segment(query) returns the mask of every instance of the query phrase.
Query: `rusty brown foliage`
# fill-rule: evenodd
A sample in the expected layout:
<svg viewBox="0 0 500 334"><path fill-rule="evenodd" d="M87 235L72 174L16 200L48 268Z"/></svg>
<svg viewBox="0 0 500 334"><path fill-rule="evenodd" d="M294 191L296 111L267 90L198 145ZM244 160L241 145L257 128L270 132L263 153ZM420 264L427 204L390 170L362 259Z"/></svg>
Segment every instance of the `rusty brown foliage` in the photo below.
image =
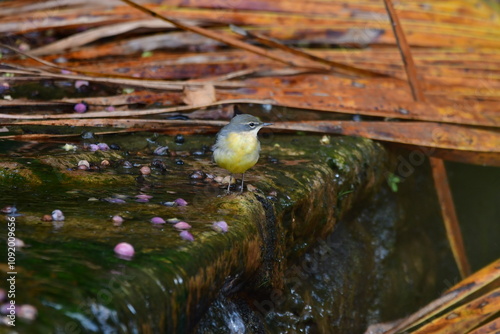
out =
<svg viewBox="0 0 500 334"><path fill-rule="evenodd" d="M36 125L114 127L119 130L99 132L103 134L146 130L167 133L214 133L231 115L235 104L273 105L289 111L270 115L274 131L294 131L361 136L406 147L423 149L431 155L434 177L453 251L463 277L469 272L442 159L489 165L500 166L500 24L498 4L468 0L391 2L387 0L349 1L297 0L167 0L162 2L118 0L108 2L83 0L61 1L8 0L0 2L0 83L4 88L47 79L65 82L87 81L91 84L134 89L85 97L90 109L87 113L57 112L82 100L69 97L42 101L34 97L10 99L5 92L0 101L0 124L8 126ZM492 289L463 303L465 292L499 281L498 262L466 280L458 287L409 318L386 326L391 334L413 328L415 333L485 333L499 328L498 320L488 318L498 307L498 289ZM31 134L2 135L2 139L63 141L71 135ZM315 112L298 121L291 108ZM181 114L191 118L185 121L164 120L171 114Z"/></svg>
<svg viewBox="0 0 500 334"><path fill-rule="evenodd" d="M390 142L436 148L436 154L449 159L494 165L500 165L499 103L500 97L499 63L500 29L498 14L485 3L462 1L429 4L425 2L398 3L395 8L413 56L415 74L407 77L407 64L402 59L383 1L252 1L167 1L161 5L139 0L139 8L129 1L100 2L94 1L21 1L4 1L0 6L0 34L2 42L18 50L3 48L0 71L9 85L45 79L95 82L135 88L133 92L88 98L91 112L83 115L51 112L51 103L34 99L0 100L0 120L7 124L45 119L60 119L71 125L71 119L89 119L89 125L97 124L92 118L116 118L115 126L128 127L126 117L140 118L147 114L130 106L160 104L165 106L165 113L176 112L186 107L212 109L222 105L241 103L265 104L328 113L334 120L340 114L373 118L374 122L345 122L337 124L334 130L326 124L286 123L287 129L357 135ZM193 101L193 93L203 87L214 87L213 97ZM47 112L41 113L18 111L37 103L46 105ZM414 80L420 86L421 98L415 99L407 79ZM74 98L52 101L52 106L62 103L76 103ZM115 112L104 112L104 106L112 106ZM139 129L148 130L147 121Z"/></svg>

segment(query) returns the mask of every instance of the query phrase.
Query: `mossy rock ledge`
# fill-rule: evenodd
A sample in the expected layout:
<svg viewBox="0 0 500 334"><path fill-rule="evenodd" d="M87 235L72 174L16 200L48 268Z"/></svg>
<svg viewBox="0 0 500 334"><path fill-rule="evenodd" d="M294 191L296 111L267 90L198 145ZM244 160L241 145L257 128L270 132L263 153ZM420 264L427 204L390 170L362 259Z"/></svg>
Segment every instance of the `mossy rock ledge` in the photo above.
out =
<svg viewBox="0 0 500 334"><path fill-rule="evenodd" d="M15 330L20 333L296 333L358 333L370 323L402 315L434 296L439 278L439 268L434 239L442 237L414 231L419 224L440 224L427 168L418 170L402 184L397 194L387 187L387 176L397 168L395 156L380 144L363 138L337 137L324 146L318 136L275 136L270 140L262 139L261 160L244 177L251 190L225 195L224 186L210 179L196 179L189 177L195 170L222 177L227 173L211 162L210 155L182 154L191 150L187 146L168 156L123 152L65 152L0 161L1 181L6 194L1 205L16 204L21 215L16 217L16 236L26 244L16 255L17 286L16 303L35 305L39 315L32 321L18 319ZM152 217L177 218L190 224L194 241L183 240L171 223L151 224ZM82 158L96 164L107 158L111 166L93 172L77 170L73 167ZM113 249L120 241L134 245L135 255L128 260L116 256ZM40 218L55 209L63 210L66 219L61 222L44 222ZM218 221L228 222L227 233L215 231L211 225ZM152 165L151 175L139 175L139 165ZM187 206L164 205L180 197L188 202ZM118 227L111 222L112 215L121 215L125 221ZM131 169L121 169L120 160L127 160L137 164ZM196 145L210 144L210 138L196 136ZM137 201L136 194L150 194L150 201ZM6 247L6 238L2 238L0 247ZM422 203L415 199L426 197Z"/></svg>

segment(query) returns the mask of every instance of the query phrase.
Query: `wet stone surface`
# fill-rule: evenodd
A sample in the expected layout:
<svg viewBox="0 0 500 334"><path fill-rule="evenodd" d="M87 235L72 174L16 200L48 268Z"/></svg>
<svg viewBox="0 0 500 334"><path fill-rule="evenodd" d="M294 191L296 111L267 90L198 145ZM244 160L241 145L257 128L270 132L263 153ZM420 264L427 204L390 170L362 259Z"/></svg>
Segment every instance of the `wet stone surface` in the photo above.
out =
<svg viewBox="0 0 500 334"><path fill-rule="evenodd" d="M342 292L347 280L338 280L340 273L362 278L393 252L393 247L366 236L380 232L392 244L400 240L393 236L399 216L398 209L410 204L391 200L396 209L387 211L388 221L379 219L358 231L353 219L367 220L367 208L383 197L391 157L381 145L362 138L332 138L329 145L321 145L319 136L274 136L261 138L262 150L260 162L245 175L246 191L240 194L235 184L233 194L225 194L226 184L221 183L228 173L211 162L212 137L185 136L183 141L173 138L138 133L97 139L86 139L74 148L63 144L0 142L0 184L2 188L1 207L16 206L16 236L27 245L16 252L16 267L19 287L15 303L34 305L39 313L34 321L20 320L16 327L18 331L31 333L134 332L150 331L164 333L213 332L213 325L245 309L246 317L241 316L244 332L295 330L332 325L338 298L326 305L330 311L329 323L320 324L311 299L326 301L326 295ZM343 256L326 257L334 271L324 271L300 289L291 288L285 273L318 251L318 241ZM359 321L378 320L383 308L368 309L347 294L340 310L347 312L360 312ZM283 301L261 312L258 306L272 291L280 291L292 297L295 312ZM342 228L334 229L340 220L344 226L370 250L371 259L354 244L344 248ZM54 210L61 210L65 219L54 219ZM293 312L310 313L296 321ZM349 257L357 266L342 264ZM7 239L2 237L0 247L6 247ZM328 282L334 282L335 289L328 288ZM414 274L423 275L420 267ZM5 223L3 236L8 235ZM348 268L357 268L350 275ZM328 240L337 235L333 244Z"/></svg>

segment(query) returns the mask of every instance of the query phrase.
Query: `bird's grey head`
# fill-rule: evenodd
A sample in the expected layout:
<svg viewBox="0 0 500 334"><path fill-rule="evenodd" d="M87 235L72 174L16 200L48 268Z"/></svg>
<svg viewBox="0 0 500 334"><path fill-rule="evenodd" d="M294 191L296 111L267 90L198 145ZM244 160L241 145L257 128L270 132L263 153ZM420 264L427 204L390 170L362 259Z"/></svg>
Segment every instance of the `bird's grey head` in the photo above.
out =
<svg viewBox="0 0 500 334"><path fill-rule="evenodd" d="M234 117L227 126L227 130L232 132L251 131L258 130L264 126L270 124L261 122L257 117L247 114L241 114Z"/></svg>

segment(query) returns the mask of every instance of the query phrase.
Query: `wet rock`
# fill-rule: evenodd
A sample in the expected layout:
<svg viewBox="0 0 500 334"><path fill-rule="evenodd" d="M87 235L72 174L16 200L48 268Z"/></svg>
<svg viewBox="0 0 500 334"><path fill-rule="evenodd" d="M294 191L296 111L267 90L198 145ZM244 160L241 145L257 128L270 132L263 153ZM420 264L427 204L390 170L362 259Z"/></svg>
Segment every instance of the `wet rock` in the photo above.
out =
<svg viewBox="0 0 500 334"><path fill-rule="evenodd" d="M185 139L183 135L179 134L175 136L174 141L177 144L183 144L185 141Z"/></svg>
<svg viewBox="0 0 500 334"><path fill-rule="evenodd" d="M202 179L206 178L206 174L202 171L198 170L197 171L193 171L190 175L190 178L193 179Z"/></svg>
<svg viewBox="0 0 500 334"><path fill-rule="evenodd" d="M274 146L262 142L261 160L245 176L245 181L255 186L255 192L225 194L227 185L208 181L213 179L222 182L227 173L214 165L209 156L193 157L186 153L213 142L213 135L197 142L196 136L190 137L177 157L154 157L170 168L168 174L146 177L142 183L136 181L139 168L151 162L150 152L145 148L145 139L139 133L122 140L117 136L112 140L126 147L128 151L63 152L57 143L57 155L47 155L42 151L27 159L0 166L0 182L9 182L4 204L13 203L12 190L23 205L23 217L19 219L20 236L31 248L24 252L18 266L30 275L23 275L23 293L39 300L50 299L58 308L41 309L36 321L50 332L67 332L68 320L76 331L87 332L86 324L94 326L94 332L120 332L195 333L199 320L221 293L232 301L236 308L219 308L209 314L220 315L221 321L216 328L210 328L213 318L201 323L200 332L230 332L228 319L238 319L238 328L277 329L269 332L320 332L327 325L335 329L336 323L351 320L363 325L369 310L374 309L373 317L378 316L378 298L371 293L384 290L383 285L389 281L396 291L380 299L417 301L408 282L397 280L401 272L378 270L387 264L406 265L413 282L442 282L434 273L432 245L425 243L428 231L434 232L439 224L429 219L433 227L396 240L390 229L377 230L376 226L385 226L388 217L399 217L423 200L433 198L413 184L413 191L418 193L420 199L408 198L408 204L395 204L394 199L411 181L402 182L398 193L381 193L390 164L387 151L380 145L362 138L330 137L330 145L319 145L320 136L273 138ZM68 200L71 219L53 226L39 221L48 202L55 205ZM142 249L132 263L117 259L112 249L124 241ZM87 160L91 166L100 164L104 158L114 163L97 173L74 173L75 161ZM39 187L19 173L31 172L31 168L44 178ZM342 234L325 248L323 242L329 236L351 227L349 234ZM118 213L128 220L119 227L113 226L109 219ZM439 217L439 213L424 211L432 206L426 205L414 217ZM169 217L169 225L148 223L153 216ZM190 179L190 173L202 170L208 174L197 183ZM40 328L26 323L18 332L34 333ZM214 221L230 221L227 234L223 225L214 233ZM181 232L174 225L180 222L191 222L192 228ZM180 196L190 205L181 208L172 200ZM427 292L437 289L422 284L417 290ZM262 321L252 328L247 321L250 317ZM393 250L395 244L409 247L409 251ZM182 167L174 166L175 159L181 157L185 163ZM154 195L154 199L134 197L139 193ZM268 160L269 155L279 160L279 165ZM137 199L151 200L148 204L136 203ZM125 160L133 169L121 168ZM423 222L416 220L411 225L420 227ZM307 277L294 289L299 277ZM172 201L168 207L159 205L164 201ZM338 289L332 291L327 284L334 284ZM391 254L400 254L401 258L390 258ZM370 202L375 198L381 198L382 202ZM312 309L320 310L320 319ZM379 243L374 235L383 236ZM417 268L425 268L425 275Z"/></svg>
<svg viewBox="0 0 500 334"><path fill-rule="evenodd" d="M169 147L167 146L159 146L154 150L153 154L156 155L161 156L170 154L169 153Z"/></svg>
<svg viewBox="0 0 500 334"><path fill-rule="evenodd" d="M95 135L93 132L87 131L88 132L84 132L81 134L81 138L84 139L92 139L96 136Z"/></svg>

